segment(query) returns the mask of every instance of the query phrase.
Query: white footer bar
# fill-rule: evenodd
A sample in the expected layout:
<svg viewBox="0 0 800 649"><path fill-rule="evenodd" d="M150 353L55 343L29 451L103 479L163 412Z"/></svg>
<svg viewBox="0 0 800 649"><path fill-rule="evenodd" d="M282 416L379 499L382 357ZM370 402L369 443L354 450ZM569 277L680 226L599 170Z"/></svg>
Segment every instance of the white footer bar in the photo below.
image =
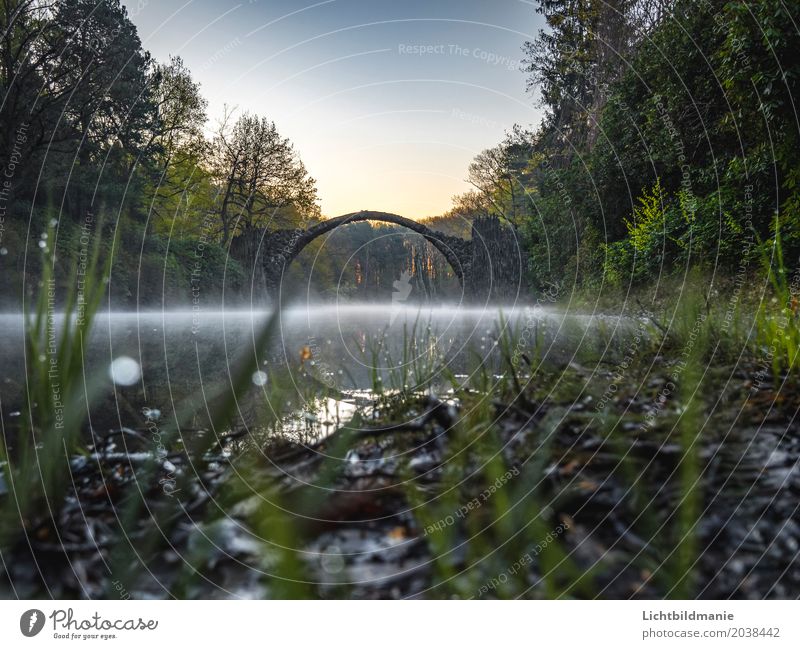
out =
<svg viewBox="0 0 800 649"><path fill-rule="evenodd" d="M0 606L0 645L13 647L93 645L98 643L115 647L168 647L244 649L254 643L266 647L406 649L435 647L438 643L459 649L501 647L513 642L514 647L702 647L799 647L800 602L794 601L762 602L643 602L577 601L573 602L529 601L438 602L252 601L97 601L93 602L1 601Z"/></svg>

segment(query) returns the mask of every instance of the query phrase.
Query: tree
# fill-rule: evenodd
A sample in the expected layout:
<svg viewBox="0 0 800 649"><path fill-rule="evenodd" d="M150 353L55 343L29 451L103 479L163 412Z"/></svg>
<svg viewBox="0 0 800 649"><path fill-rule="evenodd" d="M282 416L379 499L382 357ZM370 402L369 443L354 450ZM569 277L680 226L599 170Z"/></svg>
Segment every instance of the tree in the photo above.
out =
<svg viewBox="0 0 800 649"><path fill-rule="evenodd" d="M171 57L167 64L156 64L149 76L151 100L155 108L155 118L147 145L148 150L155 148L165 169L177 154L195 151L204 147L203 128L206 122L207 101L200 93L199 84L192 79L191 74L180 57Z"/></svg>
<svg viewBox="0 0 800 649"><path fill-rule="evenodd" d="M13 155L27 163L15 166L10 183L11 187L7 200L11 200L14 195L29 196L37 174L37 164L48 147L60 144L60 133L55 133L65 100L65 95L49 91L46 75L54 66L58 53L48 44L48 39L56 28L48 5L40 0L5 0L0 6L0 166L5 172Z"/></svg>
<svg viewBox="0 0 800 649"><path fill-rule="evenodd" d="M293 213L308 216L318 215L315 181L308 173L289 140L280 136L273 121L246 113L239 118L231 129L227 127L227 119L223 121L213 142L214 170L219 185L220 203L218 213L221 225L222 243L226 244L237 231L269 224L277 217Z"/></svg>
<svg viewBox="0 0 800 649"><path fill-rule="evenodd" d="M193 220L199 223L203 215L211 206L213 191L209 173L203 162L209 147L203 133L206 117L207 102L200 93L199 84L195 82L180 57L171 57L168 63L155 65L149 76L151 98L155 108L155 119L151 127L146 147L152 154L150 170L152 176L151 187L143 193L158 226L160 217L170 216L170 222L178 217L183 225L191 227Z"/></svg>
<svg viewBox="0 0 800 649"><path fill-rule="evenodd" d="M470 238L472 222L476 219L488 217L492 208L490 201L480 192L473 190L452 197L452 207L441 216L433 217L423 220L431 229L462 238Z"/></svg>
<svg viewBox="0 0 800 649"><path fill-rule="evenodd" d="M532 153L531 134L516 125L502 143L477 155L469 167L468 182L477 190L488 207L488 212L502 218L515 228L519 227L521 220L529 208L529 200L528 189L530 177L529 162Z"/></svg>
<svg viewBox="0 0 800 649"><path fill-rule="evenodd" d="M63 206L73 215L84 214L90 203L119 202L127 185L127 195L137 195L140 190L139 179L133 172L137 164L148 157L146 145L155 114L148 85L149 54L143 50L136 30L119 0L69 0L41 10L49 20L38 39L36 47L38 72L42 82L37 94L44 105L60 110L58 116L47 115L43 132L47 171L41 174L48 179L68 178L69 187L50 187L64 194Z"/></svg>
<svg viewBox="0 0 800 649"><path fill-rule="evenodd" d="M798 98L800 94L800 52L797 28L797 4L778 0L764 0L751 6L744 3L727 3L716 25L725 39L716 54L723 86L736 107L731 115L726 115L722 124L725 134L737 136L737 129L743 129L747 152L741 163L728 169L732 181L741 184L752 184L754 173L761 169L766 172L767 195L777 193L777 202L764 211L777 212L782 223L785 243L791 243L791 254L800 254L800 123L798 119ZM764 220L774 221L771 213Z"/></svg>
<svg viewBox="0 0 800 649"><path fill-rule="evenodd" d="M581 146L592 147L597 138L599 117L608 97L610 85L620 78L632 53L641 38L662 19L670 0L540 0L537 12L545 17L548 28L539 32L536 39L525 43L523 48L527 55L525 71L529 74L527 87L540 93L542 102L549 112L545 130L549 140L558 146L562 159L569 160Z"/></svg>
<svg viewBox="0 0 800 649"><path fill-rule="evenodd" d="M567 141L571 138L579 138L583 135L584 117L592 99L592 73L595 33L593 29L597 13L595 0L541 0L536 11L545 17L548 29L539 31L536 39L524 44L526 70L529 74L528 88L540 94L542 102L550 111L550 120L554 128L553 136Z"/></svg>
<svg viewBox="0 0 800 649"><path fill-rule="evenodd" d="M125 153L134 158L146 152L147 135L154 120L154 106L148 84L149 53L143 51L135 26L131 23L119 0L73 0L58 3L53 20L57 28L53 33L51 47L62 54L46 76L47 85L46 92L69 96L64 108L66 121L73 127L80 164L86 165L111 146L119 145Z"/></svg>

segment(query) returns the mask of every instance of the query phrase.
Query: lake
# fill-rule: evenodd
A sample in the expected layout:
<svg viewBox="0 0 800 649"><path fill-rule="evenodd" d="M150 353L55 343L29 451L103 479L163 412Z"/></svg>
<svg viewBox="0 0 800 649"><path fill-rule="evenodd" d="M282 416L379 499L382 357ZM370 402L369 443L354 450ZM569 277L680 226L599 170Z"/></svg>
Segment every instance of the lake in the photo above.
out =
<svg viewBox="0 0 800 649"><path fill-rule="evenodd" d="M278 373L297 389L289 391L284 405L294 412L302 426L309 421L323 432L351 414L354 405L370 398L374 390L412 389L424 380L426 389L446 389L453 376L465 382L479 366L501 373L501 336L513 354L546 361L568 362L576 360L609 361L617 356L631 330L630 323L613 316L577 315L542 306L422 307L385 303L364 305L312 305L286 308L275 315L274 332L264 349L257 349L258 334L273 314L269 311L228 311L110 312L98 314L85 349L85 375L106 377L105 411L93 418L92 426L134 425L141 423L142 413L155 412L166 418L180 402L192 402L193 425L204 427L208 404L228 392L237 366L258 356L258 370L252 373L254 398L238 406L241 421L255 420L260 393ZM0 395L4 416L20 410L25 387L23 318L19 313L0 315L2 372ZM316 400L314 386L333 394L335 399ZM63 315L53 316L56 331L63 325ZM531 366L522 363L521 372L531 372ZM293 429L298 424L284 421L284 426Z"/></svg>

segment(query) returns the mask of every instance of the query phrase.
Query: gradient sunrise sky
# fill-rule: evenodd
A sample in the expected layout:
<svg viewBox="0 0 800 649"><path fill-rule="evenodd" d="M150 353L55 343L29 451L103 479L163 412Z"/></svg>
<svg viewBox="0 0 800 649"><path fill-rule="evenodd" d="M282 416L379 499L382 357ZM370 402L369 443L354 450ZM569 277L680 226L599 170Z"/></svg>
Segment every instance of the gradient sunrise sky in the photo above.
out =
<svg viewBox="0 0 800 649"><path fill-rule="evenodd" d="M542 117L534 98L525 92L525 75L520 70L523 42L533 37L543 23L528 0L242 0L125 0L125 4L146 49L163 62L172 54L181 56L203 88L212 124L222 115L225 105L269 117L295 144L310 173L317 179L323 214L333 216L363 209L388 211L415 218L440 214L448 209L453 195L470 189L465 181L469 162L480 150L497 144L513 124L536 125Z"/></svg>

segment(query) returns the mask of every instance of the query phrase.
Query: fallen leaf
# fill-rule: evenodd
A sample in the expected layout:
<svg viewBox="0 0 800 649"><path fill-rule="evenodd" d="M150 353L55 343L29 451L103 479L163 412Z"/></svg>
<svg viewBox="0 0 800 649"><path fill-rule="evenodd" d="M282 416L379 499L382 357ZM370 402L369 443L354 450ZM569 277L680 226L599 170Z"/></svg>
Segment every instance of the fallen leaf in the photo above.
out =
<svg viewBox="0 0 800 649"><path fill-rule="evenodd" d="M559 468L559 473L562 475L570 475L574 473L581 465L580 461L576 460L572 460L565 465Z"/></svg>
<svg viewBox="0 0 800 649"><path fill-rule="evenodd" d="M407 536L405 528L401 526L398 526L389 531L387 535L391 540L399 541L404 540Z"/></svg>

